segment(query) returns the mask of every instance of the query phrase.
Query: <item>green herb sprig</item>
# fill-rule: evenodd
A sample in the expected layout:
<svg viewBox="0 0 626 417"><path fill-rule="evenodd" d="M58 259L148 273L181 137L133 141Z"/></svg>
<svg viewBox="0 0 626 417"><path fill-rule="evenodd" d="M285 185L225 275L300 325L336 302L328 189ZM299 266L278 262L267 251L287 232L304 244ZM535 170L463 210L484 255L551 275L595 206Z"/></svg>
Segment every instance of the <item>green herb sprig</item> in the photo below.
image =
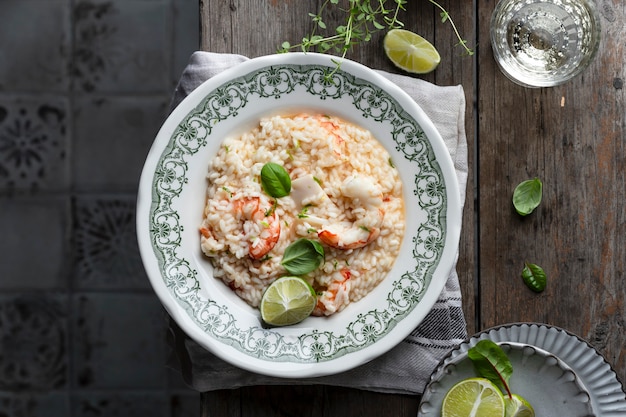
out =
<svg viewBox="0 0 626 417"><path fill-rule="evenodd" d="M325 0L317 13L308 13L315 25L308 36L303 37L302 41L293 45L287 41L283 42L277 52L288 52L295 49L300 49L304 52L316 50L322 53L333 52L337 54L343 59L353 46L370 41L373 34L382 30L388 30L405 27L399 17L400 13L406 11L405 6L408 0L348 0L348 8L338 8L346 15L343 23L335 28L328 36L319 35L318 30L324 30L328 29L324 19L324 14L329 5L338 5L340 0ZM450 23L458 40L458 45L463 47L467 55L473 55L474 51L467 46L467 41L463 39L446 9L434 0L427 0L440 10L441 21ZM334 61L338 70L341 61Z"/></svg>

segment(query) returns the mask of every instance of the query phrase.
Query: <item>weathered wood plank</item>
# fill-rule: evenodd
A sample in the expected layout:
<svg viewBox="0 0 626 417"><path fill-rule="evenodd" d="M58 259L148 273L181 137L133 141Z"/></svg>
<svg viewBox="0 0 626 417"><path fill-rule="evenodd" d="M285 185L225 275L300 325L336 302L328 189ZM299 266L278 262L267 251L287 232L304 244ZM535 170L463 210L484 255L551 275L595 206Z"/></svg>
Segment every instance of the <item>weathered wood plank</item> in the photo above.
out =
<svg viewBox="0 0 626 417"><path fill-rule="evenodd" d="M626 374L626 359L624 345L625 307L624 260L626 256L626 239L623 202L625 198L624 175L625 166L624 151L625 96L621 81L624 76L624 6L621 0L603 1L603 41L597 59L582 76L562 86L546 89L527 89L514 85L497 70L489 48L480 48L478 111L479 153L479 200L480 310L482 327L517 321L539 321L563 327L590 341L614 366L623 381ZM512 191L519 182L532 177L540 177L545 185L542 206L525 219L514 213L511 202ZM549 278L547 289L541 294L534 294L523 285L520 275L524 261L535 262L544 268ZM480 39L488 39L488 19L495 2L489 1L479 8Z"/></svg>

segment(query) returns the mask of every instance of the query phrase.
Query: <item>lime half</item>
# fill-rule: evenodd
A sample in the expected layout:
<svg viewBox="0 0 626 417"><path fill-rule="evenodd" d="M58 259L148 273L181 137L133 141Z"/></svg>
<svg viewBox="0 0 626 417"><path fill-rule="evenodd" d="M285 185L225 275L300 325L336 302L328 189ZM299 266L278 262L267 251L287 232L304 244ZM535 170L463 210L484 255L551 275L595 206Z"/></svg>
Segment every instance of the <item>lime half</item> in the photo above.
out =
<svg viewBox="0 0 626 417"><path fill-rule="evenodd" d="M287 276L278 279L271 284L264 293L259 307L263 321L268 324L275 326L284 326L299 323L310 315L316 305L317 299L314 289L306 281L299 277L291 276Z"/></svg>
<svg viewBox="0 0 626 417"><path fill-rule="evenodd" d="M486 378L468 378L457 383L447 392L443 400L441 417L505 417L505 404L504 399L499 388Z"/></svg>
<svg viewBox="0 0 626 417"><path fill-rule="evenodd" d="M401 69L411 73L423 74L433 71L438 65L440 61L440 55L433 45L425 39L418 35L410 31L402 29L392 29L386 35L383 42L385 52L387 56L395 65Z"/></svg>
<svg viewBox="0 0 626 417"><path fill-rule="evenodd" d="M505 405L506 417L534 417L535 413L533 407L529 404L527 400L516 394L512 394L512 398L505 397Z"/></svg>

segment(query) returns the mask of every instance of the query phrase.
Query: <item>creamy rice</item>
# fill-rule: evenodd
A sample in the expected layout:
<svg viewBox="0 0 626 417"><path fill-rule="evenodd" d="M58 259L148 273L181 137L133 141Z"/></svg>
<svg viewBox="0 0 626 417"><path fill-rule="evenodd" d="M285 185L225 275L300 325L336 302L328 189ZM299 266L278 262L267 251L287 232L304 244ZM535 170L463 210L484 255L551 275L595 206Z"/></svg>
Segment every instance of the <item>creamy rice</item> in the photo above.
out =
<svg viewBox="0 0 626 417"><path fill-rule="evenodd" d="M226 139L209 165L207 198L201 230L201 248L214 265L214 276L222 280L251 306L258 306L265 288L276 279L288 273L281 264L284 249L300 237L319 241L321 230L331 230L348 243L358 231L359 222L376 222L377 232L365 246L356 249L336 248L322 240L326 257L320 267L304 277L319 294L315 315L330 315L361 299L385 278L398 255L405 228L401 181L388 153L368 131L339 119L320 115L301 114L293 116L275 116L262 119L256 128L240 136ZM275 200L264 192L260 182L260 170L268 162L278 163L288 171L294 187L290 195ZM373 193L381 193L374 201L353 196L351 189L362 192L365 185ZM275 246L266 254L263 248L275 239ZM277 216L260 218L271 211Z"/></svg>

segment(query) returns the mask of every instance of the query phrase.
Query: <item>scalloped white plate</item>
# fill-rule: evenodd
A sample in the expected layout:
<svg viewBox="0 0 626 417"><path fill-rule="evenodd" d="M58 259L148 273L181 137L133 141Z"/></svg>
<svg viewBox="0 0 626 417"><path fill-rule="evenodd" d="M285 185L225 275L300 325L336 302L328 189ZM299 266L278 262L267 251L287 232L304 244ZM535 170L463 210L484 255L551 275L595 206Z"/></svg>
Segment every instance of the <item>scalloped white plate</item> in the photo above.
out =
<svg viewBox="0 0 626 417"><path fill-rule="evenodd" d="M410 333L426 316L443 288L456 256L461 225L461 204L455 172L448 150L434 126L421 109L403 90L369 68L347 60L342 61L341 70L332 75L333 83L326 82L324 75L335 70L334 56L296 53L268 56L250 60L212 78L193 91L167 119L156 138L145 163L139 187L137 213L137 232L142 259L153 288L170 315L190 337L226 361L253 372L282 377L307 377L333 374L355 367L389 350ZM258 310L250 307L212 275L212 267L200 251L198 230L204 206L208 163L215 154L223 138L256 124L262 116L283 112L293 112L294 108L332 114L369 129L389 152L401 175L406 209L406 231L400 255L388 277L369 295L330 318L310 317L298 325L274 329L262 328Z"/></svg>
<svg viewBox="0 0 626 417"><path fill-rule="evenodd" d="M514 370L510 383L513 391L524 397L533 405L537 416L555 416L582 417L586 416L609 417L626 415L626 396L616 374L602 356L590 345L578 337L560 328L543 324L523 323L499 326L479 333L460 345L444 358L431 376L430 383L426 386L418 411L418 417L439 416L443 399L448 389L455 383L465 378L476 376L466 352L480 340L488 339L503 346L509 345L514 348L508 351ZM534 350L533 355L525 355L519 346Z"/></svg>

